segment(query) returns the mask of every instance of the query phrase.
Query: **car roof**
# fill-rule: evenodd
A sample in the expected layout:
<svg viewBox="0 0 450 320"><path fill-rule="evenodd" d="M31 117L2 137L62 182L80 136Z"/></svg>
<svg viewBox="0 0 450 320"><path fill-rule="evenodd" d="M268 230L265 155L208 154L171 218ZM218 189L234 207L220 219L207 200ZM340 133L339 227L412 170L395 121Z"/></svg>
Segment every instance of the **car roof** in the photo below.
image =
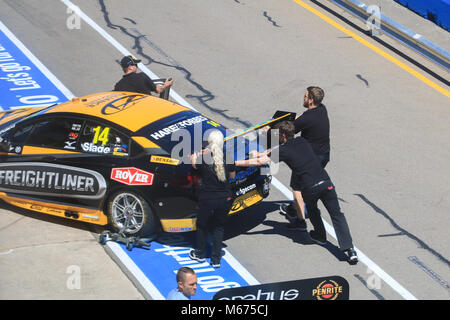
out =
<svg viewBox="0 0 450 320"><path fill-rule="evenodd" d="M135 132L147 125L158 120L189 109L167 100L148 95L129 92L106 92L89 95L79 98L74 98L70 101L60 104L48 109L44 114L50 114L67 113L98 117L114 123Z"/></svg>

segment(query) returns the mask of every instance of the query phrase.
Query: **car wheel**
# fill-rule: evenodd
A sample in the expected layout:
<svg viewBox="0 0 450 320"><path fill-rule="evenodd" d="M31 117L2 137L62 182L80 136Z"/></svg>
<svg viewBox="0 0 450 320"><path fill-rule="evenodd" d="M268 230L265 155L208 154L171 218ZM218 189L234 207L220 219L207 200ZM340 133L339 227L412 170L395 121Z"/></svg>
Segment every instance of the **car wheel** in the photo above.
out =
<svg viewBox="0 0 450 320"><path fill-rule="evenodd" d="M147 201L139 195L130 191L121 191L112 195L109 199L107 204L108 208L108 215L111 225L116 232L121 232L128 236L149 236L159 232L159 223L155 217L151 208Z"/></svg>

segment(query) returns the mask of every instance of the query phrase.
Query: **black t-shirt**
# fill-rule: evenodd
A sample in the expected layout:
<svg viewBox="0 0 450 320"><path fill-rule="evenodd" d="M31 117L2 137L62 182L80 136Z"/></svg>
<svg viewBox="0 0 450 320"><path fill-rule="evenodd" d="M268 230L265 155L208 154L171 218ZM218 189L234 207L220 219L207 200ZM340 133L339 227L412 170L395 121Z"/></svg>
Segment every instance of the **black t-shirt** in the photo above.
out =
<svg viewBox="0 0 450 320"><path fill-rule="evenodd" d="M156 87L153 81L144 73L138 73L134 72L127 75L124 75L121 80L120 80L115 84L114 91L120 91L135 92L145 94L151 94L151 91L156 92Z"/></svg>
<svg viewBox="0 0 450 320"><path fill-rule="evenodd" d="M327 173L322 167L319 161L313 151L310 144L306 140L301 137L297 137L287 141L278 148L279 152L279 160L276 159L276 153L272 150L271 160L275 162L281 161L286 163L292 171L291 187L295 190L301 191L302 189L310 187L321 181L330 179Z"/></svg>
<svg viewBox="0 0 450 320"><path fill-rule="evenodd" d="M223 182L219 181L212 164L207 164L203 160L201 164L196 164L197 171L201 178L201 183L199 191L199 200L206 199L227 198L231 196L231 187L229 181L230 176L230 172L236 171L234 164L224 164L225 168L225 174L226 180Z"/></svg>
<svg viewBox="0 0 450 320"><path fill-rule="evenodd" d="M317 107L306 111L294 121L295 129L295 133L301 132L301 136L309 142L315 154L328 154L330 151L330 125L326 107L322 104Z"/></svg>

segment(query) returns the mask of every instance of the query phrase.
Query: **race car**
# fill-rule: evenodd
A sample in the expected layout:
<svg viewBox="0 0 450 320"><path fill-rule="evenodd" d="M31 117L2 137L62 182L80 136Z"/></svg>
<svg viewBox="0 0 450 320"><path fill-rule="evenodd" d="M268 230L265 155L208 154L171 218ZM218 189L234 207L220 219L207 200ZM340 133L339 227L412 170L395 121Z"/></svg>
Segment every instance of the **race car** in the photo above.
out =
<svg viewBox="0 0 450 320"><path fill-rule="evenodd" d="M198 207L198 187L201 181L192 168L188 156L202 146L202 139L192 139L196 134L202 136L207 130L218 129L226 136L230 133L224 126L202 114L167 100L148 95L126 92L105 92L74 99L62 104L45 107L26 108L0 112L0 198L12 205L43 213L100 225L110 225L113 230L131 236L143 236L161 232L183 232L195 230L196 214ZM237 168L236 178L231 179L233 202L229 215L234 214L259 202L269 194L270 174L265 167ZM237 159L246 158L252 143L240 137L226 141L225 153Z"/></svg>

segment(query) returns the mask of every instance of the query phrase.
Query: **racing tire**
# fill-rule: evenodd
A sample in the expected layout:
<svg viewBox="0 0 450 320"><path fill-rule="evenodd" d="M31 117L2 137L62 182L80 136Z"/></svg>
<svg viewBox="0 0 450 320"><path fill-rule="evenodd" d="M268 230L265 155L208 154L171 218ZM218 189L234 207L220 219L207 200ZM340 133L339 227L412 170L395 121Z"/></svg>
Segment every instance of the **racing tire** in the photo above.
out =
<svg viewBox="0 0 450 320"><path fill-rule="evenodd" d="M151 207L145 198L135 192L126 190L121 190L111 195L108 199L107 204L107 208L109 223L115 232L122 233L126 236L133 236L137 237L152 236L159 233L160 229L160 223L156 218Z"/></svg>

